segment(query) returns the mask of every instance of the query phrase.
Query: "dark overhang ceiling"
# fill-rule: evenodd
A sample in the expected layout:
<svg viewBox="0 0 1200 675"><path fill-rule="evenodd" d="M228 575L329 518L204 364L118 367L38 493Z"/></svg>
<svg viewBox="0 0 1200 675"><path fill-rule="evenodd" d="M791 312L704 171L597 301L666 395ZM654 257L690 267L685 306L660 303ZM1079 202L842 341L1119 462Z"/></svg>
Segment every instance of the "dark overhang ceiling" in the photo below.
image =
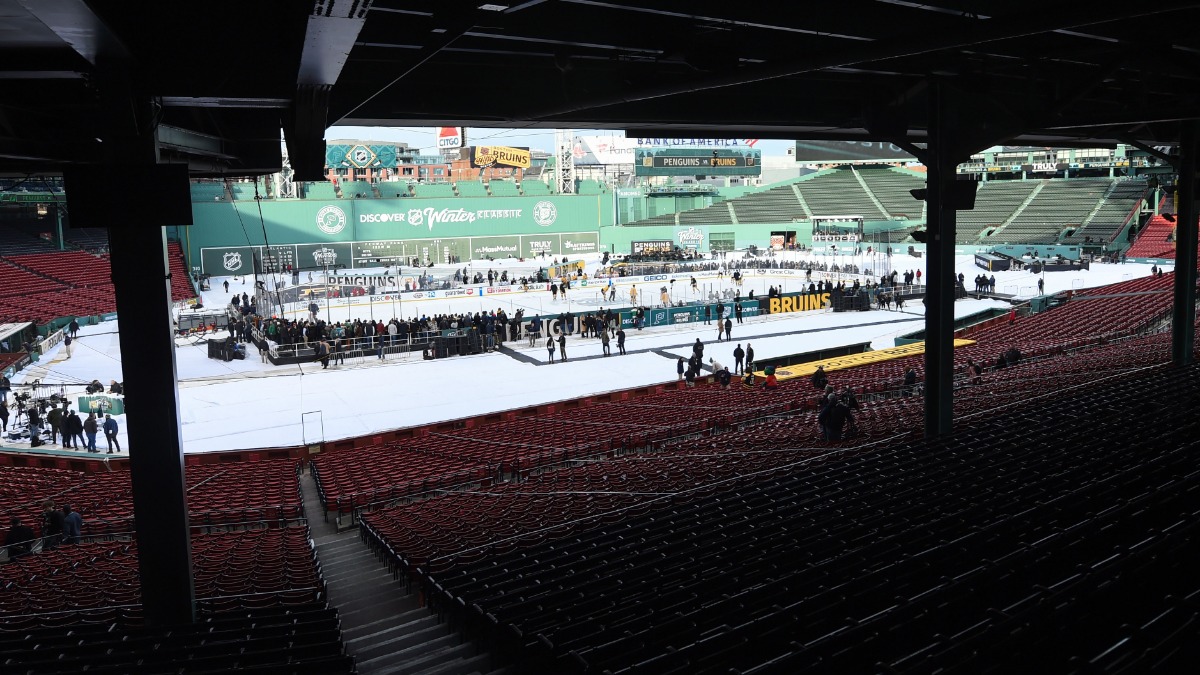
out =
<svg viewBox="0 0 1200 675"><path fill-rule="evenodd" d="M138 96L151 97L166 161L189 161L196 173L260 173L279 165L278 129L283 128L299 175L320 174L325 126L337 123L388 126L451 124L472 126L623 129L646 135L924 141L929 83L938 81L959 109L959 122L970 142L983 145L1004 141L1041 145L1135 141L1158 145L1176 139L1180 120L1200 118L1200 2L1115 3L1015 0L843 0L827 3L595 0L458 1L454 0L242 0L224 5L138 0L0 0L0 170L31 170L99 160L96 140L106 134L98 91L109 81L102 66L119 62Z"/></svg>
<svg viewBox="0 0 1200 675"><path fill-rule="evenodd" d="M332 97L330 120L348 124L385 125L454 124L644 130L684 136L744 134L778 138L879 139L881 128L919 142L924 136L927 85L932 76L948 84L968 115L987 120L1002 137L1044 144L1077 138L1113 142L1128 134L1152 142L1172 133L1164 122L1200 115L1200 36L1200 2L1123 3L1051 2L1025 0L910 2L899 0L842 0L830 3L560 0L495 2L492 11L477 9L482 4L377 0Z"/></svg>

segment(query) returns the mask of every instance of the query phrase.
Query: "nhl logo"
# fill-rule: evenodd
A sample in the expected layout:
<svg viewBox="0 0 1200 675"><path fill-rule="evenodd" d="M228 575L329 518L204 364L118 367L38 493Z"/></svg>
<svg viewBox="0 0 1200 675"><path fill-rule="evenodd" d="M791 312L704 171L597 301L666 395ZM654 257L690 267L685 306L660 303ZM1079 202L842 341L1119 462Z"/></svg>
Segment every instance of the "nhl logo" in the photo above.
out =
<svg viewBox="0 0 1200 675"><path fill-rule="evenodd" d="M225 270L232 272L238 271L242 266L242 260L240 252L228 252L223 255L223 266Z"/></svg>

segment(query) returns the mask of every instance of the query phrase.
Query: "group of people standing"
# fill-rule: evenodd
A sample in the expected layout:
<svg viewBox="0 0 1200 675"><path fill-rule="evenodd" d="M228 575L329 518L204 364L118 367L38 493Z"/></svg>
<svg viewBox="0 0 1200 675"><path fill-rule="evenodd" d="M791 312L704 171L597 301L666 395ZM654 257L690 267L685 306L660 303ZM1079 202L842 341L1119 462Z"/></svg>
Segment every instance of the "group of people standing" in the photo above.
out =
<svg viewBox="0 0 1200 675"><path fill-rule="evenodd" d="M861 405L855 393L850 387L846 387L839 393L830 382L823 366L818 366L811 379L813 386L819 392L817 404L819 410L817 421L823 440L833 442L842 441L848 429L851 434L858 433L853 416L853 410L860 409Z"/></svg>
<svg viewBox="0 0 1200 675"><path fill-rule="evenodd" d="M995 293L996 289L996 279L994 275L989 276L985 274L980 274L975 277L974 283L975 293Z"/></svg>
<svg viewBox="0 0 1200 675"><path fill-rule="evenodd" d="M77 412L72 410L64 403L61 408L55 405L45 412L44 419L35 406L29 410L31 436L36 433L40 436L44 420L45 430L49 432L51 445L57 444L61 434L62 447L69 449L84 449L90 453L99 453L97 446L97 436L103 429L107 445L107 454L113 454L121 451L118 435L119 429L118 422L109 414L104 414L102 420L95 412L89 412L86 419L81 418Z"/></svg>
<svg viewBox="0 0 1200 675"><path fill-rule="evenodd" d="M61 544L73 545L80 543L83 520L80 514L67 505L62 506L61 510L57 508L54 501L49 499L42 502L41 542L43 551L53 550ZM39 538L32 528L24 524L19 516L12 516L4 542L10 561L33 553Z"/></svg>

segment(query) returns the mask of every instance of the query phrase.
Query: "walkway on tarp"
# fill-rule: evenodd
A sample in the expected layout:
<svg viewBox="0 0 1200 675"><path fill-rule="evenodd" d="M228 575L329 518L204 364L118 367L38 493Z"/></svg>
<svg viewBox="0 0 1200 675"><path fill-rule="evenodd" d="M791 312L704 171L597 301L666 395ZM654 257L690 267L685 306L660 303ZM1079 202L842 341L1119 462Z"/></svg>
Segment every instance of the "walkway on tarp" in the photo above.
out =
<svg viewBox="0 0 1200 675"><path fill-rule="evenodd" d="M775 370L776 378L780 381L809 377L819 368L823 365L826 373L876 363L924 354L926 344L922 341L892 348L837 357L779 368ZM975 340L954 339L954 348L975 344ZM755 375L765 378L767 374L758 370Z"/></svg>

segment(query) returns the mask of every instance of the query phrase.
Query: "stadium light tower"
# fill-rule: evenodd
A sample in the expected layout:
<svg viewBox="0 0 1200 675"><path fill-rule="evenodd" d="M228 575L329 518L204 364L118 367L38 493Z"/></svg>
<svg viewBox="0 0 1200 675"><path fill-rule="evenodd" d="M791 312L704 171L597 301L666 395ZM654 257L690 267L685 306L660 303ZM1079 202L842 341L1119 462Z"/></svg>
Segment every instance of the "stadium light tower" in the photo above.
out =
<svg viewBox="0 0 1200 675"><path fill-rule="evenodd" d="M576 177L573 152L574 148L573 135L573 129L555 129L555 185L559 194L574 194Z"/></svg>

